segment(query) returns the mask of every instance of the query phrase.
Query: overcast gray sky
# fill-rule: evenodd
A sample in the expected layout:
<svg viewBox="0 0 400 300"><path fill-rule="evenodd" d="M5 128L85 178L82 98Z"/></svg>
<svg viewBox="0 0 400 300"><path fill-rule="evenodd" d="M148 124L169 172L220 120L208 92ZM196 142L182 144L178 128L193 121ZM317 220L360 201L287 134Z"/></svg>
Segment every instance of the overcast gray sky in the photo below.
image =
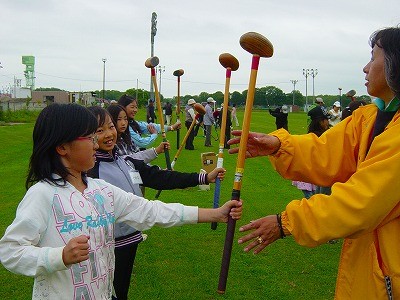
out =
<svg viewBox="0 0 400 300"><path fill-rule="evenodd" d="M23 72L25 67L21 62L21 55L33 55L36 59L36 87L55 87L72 91L102 90L103 80L103 65L102 58L106 58L106 89L124 90L137 87L149 90L150 72L143 64L150 55L151 12L157 12L157 33L155 37L155 53L166 70L162 74L161 93L166 97L174 97L177 92L177 79L171 74L174 70L182 68L186 72L181 78L181 95L223 91L225 82L225 71L217 59L221 53L228 52L237 57L240 63L239 70L232 73L230 91L247 89L249 80L251 55L240 47L239 40L241 35L250 31L258 32L268 38L274 46L274 57L261 60L257 80L257 86L275 85L287 93L292 91L293 85L290 80L299 80L295 88L305 94L306 80L302 73L302 68L319 69L314 81L315 94L337 94L340 86L344 92L354 88L359 96L366 93L362 68L370 59L370 48L368 40L371 33L382 27L395 26L400 23L400 0L349 0L321 1L313 0L290 1L248 0L243 1L215 0L187 1L169 0L148 0L144 1L124 0L67 0L1 0L0 59L0 89L12 85L14 76L24 80ZM308 77L308 95L312 95L312 78Z"/></svg>

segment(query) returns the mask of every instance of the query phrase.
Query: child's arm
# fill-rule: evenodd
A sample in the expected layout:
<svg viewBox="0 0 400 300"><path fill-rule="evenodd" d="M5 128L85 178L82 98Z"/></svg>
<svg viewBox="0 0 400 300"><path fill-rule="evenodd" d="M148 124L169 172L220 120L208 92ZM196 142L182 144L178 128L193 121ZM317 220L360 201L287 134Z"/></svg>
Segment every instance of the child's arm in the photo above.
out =
<svg viewBox="0 0 400 300"><path fill-rule="evenodd" d="M149 146L151 144L157 139L158 135L157 133L154 133L148 136L144 137L143 137L137 133L130 127L129 129L132 141L139 147L141 148L145 148ZM145 132L142 133L146 133L147 132L147 128Z"/></svg>
<svg viewBox="0 0 400 300"><path fill-rule="evenodd" d="M110 185L114 201L116 223L123 222L139 230L144 230L149 229L154 226L165 227L180 226L186 224L192 224L202 222L226 222L229 214L236 219L240 218L242 211L241 202L234 200L229 201L222 206L216 209L204 209L193 206L187 206L180 203L165 203L157 200L151 201L124 191L114 186Z"/></svg>
<svg viewBox="0 0 400 300"><path fill-rule="evenodd" d="M224 178L225 173L225 169L221 168L217 168L208 174L188 173L176 172L178 171L164 170L161 169L157 166L149 166L142 161L138 160L132 160L128 159L134 164L136 170L138 170L142 179L144 186L160 190L164 190L179 189L196 186L200 184L207 184L211 182L215 182L216 177Z"/></svg>
<svg viewBox="0 0 400 300"><path fill-rule="evenodd" d="M199 208L198 217L198 223L211 222L227 222L230 215L235 220L241 218L242 210L242 202L240 201L232 200L227 202L221 207L215 209L209 208Z"/></svg>

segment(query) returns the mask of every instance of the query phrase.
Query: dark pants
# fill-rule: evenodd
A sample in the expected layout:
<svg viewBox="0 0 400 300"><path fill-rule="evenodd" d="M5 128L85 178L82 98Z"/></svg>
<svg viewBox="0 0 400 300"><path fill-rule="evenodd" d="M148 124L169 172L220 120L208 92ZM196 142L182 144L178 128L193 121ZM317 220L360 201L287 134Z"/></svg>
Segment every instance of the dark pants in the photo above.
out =
<svg viewBox="0 0 400 300"><path fill-rule="evenodd" d="M205 126L205 131L206 137L205 142L205 146L211 146L211 129L212 125L205 125L204 128Z"/></svg>
<svg viewBox="0 0 400 300"><path fill-rule="evenodd" d="M231 138L231 133L230 128L227 128L225 133L224 146L225 149L230 149L230 147L227 143Z"/></svg>
<svg viewBox="0 0 400 300"><path fill-rule="evenodd" d="M195 135L194 130L192 130L189 135L186 141L185 148L186 149L190 150L194 150L193 140ZM190 127L192 122L188 121L185 121L185 125L188 130L189 130Z"/></svg>
<svg viewBox="0 0 400 300"><path fill-rule="evenodd" d="M114 251L115 253L115 262L114 279L113 283L115 291L117 298L112 299L124 300L128 300L128 292L136 254L137 250L139 244L131 244L121 247L116 247Z"/></svg>
<svg viewBox="0 0 400 300"><path fill-rule="evenodd" d="M194 136L197 136L198 134L199 128L200 128L202 123L199 123L195 125L194 128Z"/></svg>
<svg viewBox="0 0 400 300"><path fill-rule="evenodd" d="M316 189L315 194L321 194L330 195L331 193L331 187L325 187L317 186Z"/></svg>

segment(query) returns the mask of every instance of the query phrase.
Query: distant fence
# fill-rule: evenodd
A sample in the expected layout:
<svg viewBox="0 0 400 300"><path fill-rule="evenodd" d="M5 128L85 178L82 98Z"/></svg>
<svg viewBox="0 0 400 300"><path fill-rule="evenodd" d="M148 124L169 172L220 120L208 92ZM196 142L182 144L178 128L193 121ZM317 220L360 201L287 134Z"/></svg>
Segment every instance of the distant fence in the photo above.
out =
<svg viewBox="0 0 400 300"><path fill-rule="evenodd" d="M46 107L46 103L41 103L27 102L26 99L16 99L4 100L4 99L0 101L0 110L3 111L14 111L27 109L28 110L40 110Z"/></svg>

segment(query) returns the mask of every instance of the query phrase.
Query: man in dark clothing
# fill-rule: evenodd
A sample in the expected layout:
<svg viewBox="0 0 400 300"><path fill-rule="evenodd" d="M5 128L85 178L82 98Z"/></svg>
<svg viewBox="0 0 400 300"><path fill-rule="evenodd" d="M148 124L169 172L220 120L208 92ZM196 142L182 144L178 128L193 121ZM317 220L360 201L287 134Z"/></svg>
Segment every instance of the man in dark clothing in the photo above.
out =
<svg viewBox="0 0 400 300"><path fill-rule="evenodd" d="M274 110L269 109L269 113L274 117L276 118L276 122L275 122L277 129L283 128L287 130L288 130L288 107L285 105L281 106L283 107L279 107Z"/></svg>
<svg viewBox="0 0 400 300"><path fill-rule="evenodd" d="M154 101L150 100L147 109L147 123L155 123L156 115L155 117L155 112Z"/></svg>
<svg viewBox="0 0 400 300"><path fill-rule="evenodd" d="M171 121L172 111L172 107L171 103L167 102L165 106L165 110L166 120L167 125L170 125Z"/></svg>

